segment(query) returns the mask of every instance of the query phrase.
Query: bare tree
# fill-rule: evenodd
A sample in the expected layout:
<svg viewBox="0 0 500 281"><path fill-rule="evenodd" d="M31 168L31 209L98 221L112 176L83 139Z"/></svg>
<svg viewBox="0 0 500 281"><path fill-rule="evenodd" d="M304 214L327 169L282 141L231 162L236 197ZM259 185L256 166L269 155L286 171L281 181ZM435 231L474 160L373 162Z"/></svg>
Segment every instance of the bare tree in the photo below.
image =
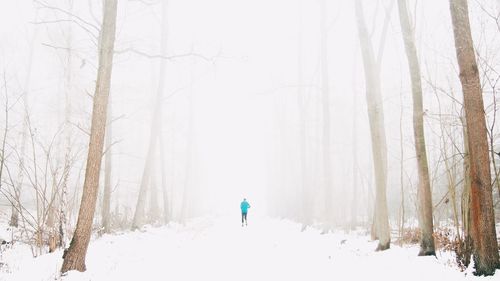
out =
<svg viewBox="0 0 500 281"><path fill-rule="evenodd" d="M156 151L159 140L160 128L161 130L162 109L161 105L163 100L164 85L164 80L166 72L166 60L162 59L160 62L160 73L158 86L155 101L156 99L150 131L150 139L141 181L140 188L132 225L132 229L136 229L140 227L144 224L147 193L147 189L153 181L152 170L154 163L154 154ZM166 16L167 8L167 1L162 1L162 27L160 47L161 57L165 57L167 38L166 28L167 20ZM163 185L165 180L161 180ZM163 175L163 170L161 170L161 171Z"/></svg>
<svg viewBox="0 0 500 281"><path fill-rule="evenodd" d="M306 158L306 108L304 92L303 77L303 38L302 5L302 0L298 0L299 11L298 32L298 38L297 42L298 46L297 53L298 53L297 62L297 79L298 83L297 92L297 102L299 114L298 120L299 124L299 154L300 176L300 186L302 197L302 218L303 230L312 223L311 212L311 208L310 191L307 185Z"/></svg>
<svg viewBox="0 0 500 281"><path fill-rule="evenodd" d="M329 85L328 62L328 34L326 8L327 9L326 0L322 0L320 3L320 9L321 13L320 18L320 54L321 76L322 109L323 127L322 135L323 161L323 188L325 192L324 194L326 227L328 230L331 226L333 213L332 204L332 189L333 189L331 177L332 170L331 159L331 150L330 107L330 92Z"/></svg>
<svg viewBox="0 0 500 281"><path fill-rule="evenodd" d="M487 132L481 86L469 21L468 4L466 0L450 0L450 6L457 59L460 71L460 80L462 85L467 132L467 139L469 144L475 144L469 146L469 152L471 187L471 227L473 242L473 254L475 265L475 275L493 275L496 269L500 268L500 264L496 234L493 206L491 178L490 166L487 137Z"/></svg>
<svg viewBox="0 0 500 281"><path fill-rule="evenodd" d="M376 60L370 39L370 36L366 27L362 5L360 0L355 0L355 7L358 32L361 48L363 60L366 86L366 98L372 144L372 155L375 173L376 197L375 201L374 224L376 237L380 240L376 250L387 250L390 246L390 228L389 224L386 194L387 176L387 152L384 122L384 117L380 81L380 74L379 65Z"/></svg>
<svg viewBox="0 0 500 281"><path fill-rule="evenodd" d="M62 274L70 270L86 271L85 258L90 238L98 191L99 179L104 144L104 140L107 114L107 107L111 81L113 56L116 28L117 0L104 0L103 18L101 32L101 38L99 46L99 65L95 90L89 146L84 184L82 197L76 229L69 248L65 252L63 256L64 260L61 270Z"/></svg>
<svg viewBox="0 0 500 281"><path fill-rule="evenodd" d="M407 0L398 0L400 22L408 63L411 78L413 105L413 121L415 149L417 161L418 175L418 213L419 225L421 230L420 245L419 256L435 255L433 232L432 200L426 150L423 117L423 104L421 78L420 65L418 59L414 36L414 30L412 26L408 15Z"/></svg>

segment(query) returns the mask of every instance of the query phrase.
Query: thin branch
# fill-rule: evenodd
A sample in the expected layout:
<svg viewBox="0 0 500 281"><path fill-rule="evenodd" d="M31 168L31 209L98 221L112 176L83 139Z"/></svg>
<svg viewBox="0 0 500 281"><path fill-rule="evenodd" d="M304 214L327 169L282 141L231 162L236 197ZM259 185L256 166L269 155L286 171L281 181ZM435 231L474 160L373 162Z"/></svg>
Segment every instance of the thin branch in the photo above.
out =
<svg viewBox="0 0 500 281"><path fill-rule="evenodd" d="M35 0L33 1L41 6L41 8L49 9L53 10L58 11L76 19L85 24L91 27L96 31L99 33L100 32L100 28L97 26L74 14L66 10L56 7L51 6L38 0Z"/></svg>
<svg viewBox="0 0 500 281"><path fill-rule="evenodd" d="M220 54L215 55L217 56L212 57L208 57L204 55L198 53L192 52L190 52L182 54L167 56L159 54L151 54L132 48L125 48L127 49L119 50L115 50L114 54L118 54L131 53L152 59L160 59L173 60L181 58L190 57L194 57L202 59L211 63L214 63L216 58L218 58Z"/></svg>

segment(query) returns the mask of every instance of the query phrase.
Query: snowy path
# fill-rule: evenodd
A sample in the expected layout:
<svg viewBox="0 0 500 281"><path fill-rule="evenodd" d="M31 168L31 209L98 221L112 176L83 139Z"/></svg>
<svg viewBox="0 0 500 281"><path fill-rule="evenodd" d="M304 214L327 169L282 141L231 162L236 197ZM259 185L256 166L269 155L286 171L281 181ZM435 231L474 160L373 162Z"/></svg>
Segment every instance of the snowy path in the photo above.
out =
<svg viewBox="0 0 500 281"><path fill-rule="evenodd" d="M199 219L186 226L175 225L161 228L149 228L145 231L106 236L91 242L87 258L87 272L83 273L72 272L62 280L173 280L177 281L188 280L251 280L255 281L270 280L441 280L477 279L469 273L467 276L446 264L446 258L416 257L418 248L402 248L394 246L391 250L380 253L372 252L377 244L368 241L368 237L343 234L332 234L322 235L316 230L301 232L299 224L271 219L251 218L249 227L241 228L236 217L231 219ZM0 280L54 280L55 273L62 262L60 252L34 259L17 260L17 265L12 268L13 274L0 273ZM495 278L484 278L480 280L500 280L500 275Z"/></svg>

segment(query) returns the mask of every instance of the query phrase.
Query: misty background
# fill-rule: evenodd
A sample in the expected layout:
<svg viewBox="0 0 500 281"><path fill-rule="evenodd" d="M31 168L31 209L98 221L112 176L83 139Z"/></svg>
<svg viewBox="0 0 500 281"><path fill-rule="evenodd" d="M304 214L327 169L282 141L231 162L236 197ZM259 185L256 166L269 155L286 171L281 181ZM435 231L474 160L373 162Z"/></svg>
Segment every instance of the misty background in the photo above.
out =
<svg viewBox="0 0 500 281"><path fill-rule="evenodd" d="M107 125L112 127L112 143L105 144L112 156L112 209L115 215L133 216L150 138L154 107L161 107L161 152L155 152L152 187L160 190L161 174L165 175L173 221L209 214L239 214L239 201L246 197L252 205L252 212L301 220L302 180L313 195L310 205L315 214L321 215L326 207L323 181L322 114L322 56L326 55L329 89L332 198L335 225L346 225L354 217L367 226L373 217L374 187L370 134L366 105L364 76L353 2L348 0L326 1L326 9L317 1L169 0L166 6L166 20L162 22L162 1L120 0L110 100L112 110ZM8 155L6 161L11 163L10 174L17 175L24 115L28 111L31 140L25 147L26 162L40 161L37 166L49 165L53 175L37 175L48 184L60 175L63 162L65 111L70 110L71 153L73 161L69 175L69 200L73 206L70 220L75 221L82 189L97 64L97 45L102 9L101 1L23 1L3 3L0 13L0 72L2 76L2 104L10 108L8 116ZM446 223L451 213L445 202L448 196L448 176L445 159L455 166L458 189L461 181L462 100L448 1L410 1L422 74L425 117L424 122L436 224ZM383 101L388 152L388 175L387 196L391 223L400 219L402 199L410 222L415 219L417 175L412 126L412 104L407 63L394 1L364 1L364 11L374 49L380 60ZM491 16L500 12L500 1L470 1L471 23L482 81L487 119L491 127L498 116L495 100L500 59L499 24ZM33 205L34 192L25 178L21 201ZM300 161L300 122L305 122L305 159ZM322 12L326 17L326 53L322 53ZM498 126L492 126L493 150L497 151ZM164 82L163 99L157 100L158 83ZM167 63L164 75L159 74L161 61ZM6 213L10 210L9 201L1 198ZM165 49L161 50L162 32L166 36ZM498 202L498 192L494 189L494 201ZM165 158L164 166L160 162L160 153Z"/></svg>

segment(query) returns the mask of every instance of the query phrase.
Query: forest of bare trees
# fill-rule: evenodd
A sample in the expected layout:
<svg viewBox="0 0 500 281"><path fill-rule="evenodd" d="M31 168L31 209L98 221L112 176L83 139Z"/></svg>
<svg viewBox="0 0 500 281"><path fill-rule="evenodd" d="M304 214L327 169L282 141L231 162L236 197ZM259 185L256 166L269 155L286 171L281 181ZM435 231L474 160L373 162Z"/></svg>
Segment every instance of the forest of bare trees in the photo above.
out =
<svg viewBox="0 0 500 281"><path fill-rule="evenodd" d="M0 199L11 236L0 238L28 245L34 258L60 249L63 253L62 274L72 270L86 271L87 248L97 237L175 224L186 225L190 220L207 215L226 215L237 210L240 200L248 197L257 213L299 222L301 232L317 228L324 234L340 232L365 234L378 243L374 251L390 251L393 245L419 244L418 256L436 256L441 250L454 254L456 268L464 270L473 262L476 275L493 275L500 266L498 239L500 216L500 130L497 124L500 80L500 2L455 0L438 3L411 0L285 1L269 9L288 7L284 15L264 11L249 4L228 4L227 12L218 17L198 11L214 8L204 1L196 10L176 0L144 1L73 1L32 0L18 5L24 16L8 20L26 21L21 37L19 30L1 32L9 43L0 44L0 82L2 107L0 121ZM251 24L245 15L254 13L263 18Z"/></svg>

